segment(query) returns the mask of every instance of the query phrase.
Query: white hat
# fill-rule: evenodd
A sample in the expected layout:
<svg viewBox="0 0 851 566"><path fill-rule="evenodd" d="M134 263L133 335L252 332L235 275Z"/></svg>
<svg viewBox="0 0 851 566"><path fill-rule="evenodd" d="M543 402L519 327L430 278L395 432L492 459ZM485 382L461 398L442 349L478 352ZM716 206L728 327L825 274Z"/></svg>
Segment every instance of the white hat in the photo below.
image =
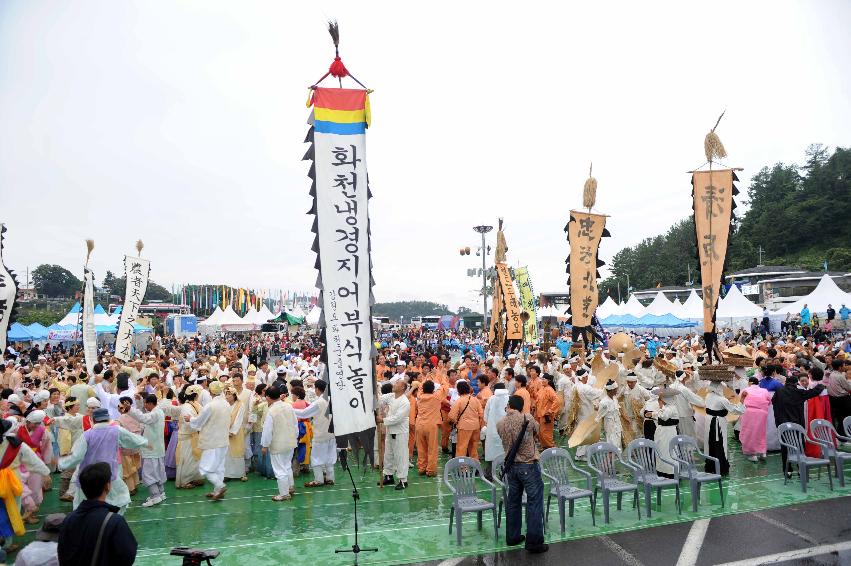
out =
<svg viewBox="0 0 851 566"><path fill-rule="evenodd" d="M631 373L627 374L626 379L627 382L635 382L637 381L637 377L634 373L630 372Z"/></svg>
<svg viewBox="0 0 851 566"><path fill-rule="evenodd" d="M43 422L46 416L45 412L41 410L35 410L31 412L26 418L27 422L32 423L39 423Z"/></svg>
<svg viewBox="0 0 851 566"><path fill-rule="evenodd" d="M507 359L512 360L517 358L516 354L512 353L507 356Z"/></svg>
<svg viewBox="0 0 851 566"><path fill-rule="evenodd" d="M101 404L99 400L94 397L92 397L87 400L86 405L89 408L100 408Z"/></svg>
<svg viewBox="0 0 851 566"><path fill-rule="evenodd" d="M11 394L8 398L8 402L14 404L20 403L21 402L21 398L19 395L15 394Z"/></svg>
<svg viewBox="0 0 851 566"><path fill-rule="evenodd" d="M405 367L406 365L406 363L405 362L400 360L396 365L398 367Z"/></svg>
<svg viewBox="0 0 851 566"><path fill-rule="evenodd" d="M606 391L613 391L618 389L618 383L610 379L605 386Z"/></svg>
<svg viewBox="0 0 851 566"><path fill-rule="evenodd" d="M44 390L40 390L34 395L33 400L34 403L39 403L48 400L50 397L50 393Z"/></svg>

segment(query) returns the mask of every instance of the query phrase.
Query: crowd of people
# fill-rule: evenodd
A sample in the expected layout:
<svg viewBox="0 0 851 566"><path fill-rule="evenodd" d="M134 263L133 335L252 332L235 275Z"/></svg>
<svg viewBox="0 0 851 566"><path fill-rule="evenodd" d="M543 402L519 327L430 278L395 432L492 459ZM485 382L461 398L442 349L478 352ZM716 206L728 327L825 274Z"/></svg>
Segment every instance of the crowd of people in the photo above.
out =
<svg viewBox="0 0 851 566"><path fill-rule="evenodd" d="M729 337L720 348L743 348L749 360L730 381L704 380L700 369L710 361L698 337L668 338L631 336L640 355L633 358L602 345L581 349L562 338L551 348L522 347L508 353L490 351L484 338L470 333L453 337L422 328L378 334L380 353L375 361L377 430L369 460L380 470L379 485L406 490L410 471L426 477L437 477L439 453L481 461L486 478L496 473L493 464L518 444L509 480L528 493L540 482L539 451L565 443L581 423L599 424L603 438L622 450L634 438L653 438L664 458L656 463L659 475L673 475L667 452L668 440L677 434L693 436L705 452L719 459L722 475L730 472L727 414L741 415L732 431L740 438L742 452L758 466L769 451L780 449L776 430L781 423L827 418L839 429L851 410L851 338L815 341L813 335ZM0 493L7 505L0 508L0 533L6 550L13 550L24 524L38 524L43 493L54 488L76 513L96 508L120 516L132 503L151 508L166 500L165 484L172 479L179 490L209 486L206 497L215 502L225 498L229 481L246 481L250 473L277 480L274 502L286 502L297 492L296 476L312 473L302 488L317 489L334 484L338 451L328 408L328 394L318 334L305 333L292 336L159 338L126 365L104 347L89 374L80 349L6 351L0 383ZM524 542L533 553L545 550L541 522L529 521L525 538L519 534L519 502L508 503L509 544ZM575 450L577 460L585 459L585 444ZM527 431L518 438L523 421Z"/></svg>

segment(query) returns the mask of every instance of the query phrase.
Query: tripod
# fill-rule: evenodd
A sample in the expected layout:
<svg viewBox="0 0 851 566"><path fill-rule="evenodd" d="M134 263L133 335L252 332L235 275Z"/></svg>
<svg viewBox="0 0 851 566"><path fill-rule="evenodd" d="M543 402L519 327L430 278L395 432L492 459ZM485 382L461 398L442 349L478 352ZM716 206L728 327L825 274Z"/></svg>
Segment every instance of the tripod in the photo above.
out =
<svg viewBox="0 0 851 566"><path fill-rule="evenodd" d="M354 565L358 564L359 553L364 552L378 552L379 548L361 548L358 542L358 529L357 504L360 497L358 490L354 481L350 467L347 462L347 453L346 449L340 449L340 460L342 468L347 472L353 487L352 496L354 503L354 544L349 548L340 548L335 550L335 554L342 553L354 553Z"/></svg>

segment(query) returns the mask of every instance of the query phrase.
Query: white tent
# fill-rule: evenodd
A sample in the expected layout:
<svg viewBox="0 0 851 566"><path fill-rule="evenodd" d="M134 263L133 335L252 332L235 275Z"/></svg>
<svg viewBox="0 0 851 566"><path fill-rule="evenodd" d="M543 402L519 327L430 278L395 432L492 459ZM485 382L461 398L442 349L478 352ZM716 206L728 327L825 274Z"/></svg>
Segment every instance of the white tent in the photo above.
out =
<svg viewBox="0 0 851 566"><path fill-rule="evenodd" d="M628 301L623 305L622 314L626 315L627 314L632 315L639 318L645 314L645 308L638 300L635 295L631 295Z"/></svg>
<svg viewBox="0 0 851 566"><path fill-rule="evenodd" d="M827 305L831 304L835 310L839 311L841 304L851 305L851 294L845 292L840 289L829 275L823 275L815 289L811 293L795 302L779 309L776 313L781 314L791 313L794 314L800 313L805 303L811 313L826 313Z"/></svg>
<svg viewBox="0 0 851 566"><path fill-rule="evenodd" d="M741 292L737 286L733 285L730 289L725 297L720 301L716 314L716 318L719 322L723 320L734 319L745 319L750 322L753 318L762 319L762 309L757 306L746 298Z"/></svg>
<svg viewBox="0 0 851 566"><path fill-rule="evenodd" d="M258 326L254 323L246 320L238 315L233 309L231 305L228 305L224 311L218 323L222 330L227 331L247 331L254 330Z"/></svg>
<svg viewBox="0 0 851 566"><path fill-rule="evenodd" d="M682 311L683 304L679 301L676 297L672 303L671 312L671 314L680 318L680 314Z"/></svg>
<svg viewBox="0 0 851 566"><path fill-rule="evenodd" d="M660 316L672 313L673 306L672 302L665 296L663 292L659 291L656 295L653 300L645 309L644 313L654 315Z"/></svg>
<svg viewBox="0 0 851 566"><path fill-rule="evenodd" d="M243 317L242 317L244 322L258 325L263 324L265 320L261 321L259 318L260 314L253 306L248 309Z"/></svg>
<svg viewBox="0 0 851 566"><path fill-rule="evenodd" d="M205 320L199 323L198 326L219 326L221 318L223 314L222 309L217 305L212 314Z"/></svg>
<svg viewBox="0 0 851 566"><path fill-rule="evenodd" d="M694 319L701 320L703 317L703 302L694 289L692 289L688 297L681 307L679 318L689 320L689 319L696 320Z"/></svg>
<svg viewBox="0 0 851 566"><path fill-rule="evenodd" d="M309 325L314 326L318 324L320 319L321 310L318 306L314 305L308 313L305 319L306 324Z"/></svg>
<svg viewBox="0 0 851 566"><path fill-rule="evenodd" d="M305 318L306 314L300 306L296 305L295 305L293 309L289 310L287 310L288 314L297 318Z"/></svg>
<svg viewBox="0 0 851 566"><path fill-rule="evenodd" d="M271 312L265 304L261 308L258 314L257 318L263 322L261 323L265 323L272 319L273 319L277 316Z"/></svg>
<svg viewBox="0 0 851 566"><path fill-rule="evenodd" d="M596 311L596 315L600 320L614 314L616 314L620 306L610 295L602 304L598 306Z"/></svg>

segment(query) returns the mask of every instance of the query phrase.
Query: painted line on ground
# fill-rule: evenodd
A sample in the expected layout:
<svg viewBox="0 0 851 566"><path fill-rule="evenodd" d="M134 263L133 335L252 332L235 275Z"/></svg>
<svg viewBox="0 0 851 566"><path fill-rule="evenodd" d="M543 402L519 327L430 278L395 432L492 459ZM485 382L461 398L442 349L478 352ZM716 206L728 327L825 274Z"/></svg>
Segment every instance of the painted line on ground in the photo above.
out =
<svg viewBox="0 0 851 566"><path fill-rule="evenodd" d="M753 512L752 515L757 518L788 533L792 534L802 539L811 544L815 545L820 542L808 534L780 521L760 512Z"/></svg>
<svg viewBox="0 0 851 566"><path fill-rule="evenodd" d="M697 562L711 519L707 518L694 521L685 540L677 562L675 566L695 566Z"/></svg>
<svg viewBox="0 0 851 566"><path fill-rule="evenodd" d="M456 566L461 563L464 559L464 557L459 557L457 558L453 558L444 560L440 562L437 566Z"/></svg>
<svg viewBox="0 0 851 566"><path fill-rule="evenodd" d="M717 565L718 566L757 566L769 564L776 564L793 560L798 560L828 554L832 554L847 551L851 551L851 541L846 541L841 543L821 545L802 549L789 551L726 563Z"/></svg>
<svg viewBox="0 0 851 566"><path fill-rule="evenodd" d="M598 538L604 545L621 559L625 563L631 566L644 566L642 562L639 560L631 553L608 536L602 536Z"/></svg>

